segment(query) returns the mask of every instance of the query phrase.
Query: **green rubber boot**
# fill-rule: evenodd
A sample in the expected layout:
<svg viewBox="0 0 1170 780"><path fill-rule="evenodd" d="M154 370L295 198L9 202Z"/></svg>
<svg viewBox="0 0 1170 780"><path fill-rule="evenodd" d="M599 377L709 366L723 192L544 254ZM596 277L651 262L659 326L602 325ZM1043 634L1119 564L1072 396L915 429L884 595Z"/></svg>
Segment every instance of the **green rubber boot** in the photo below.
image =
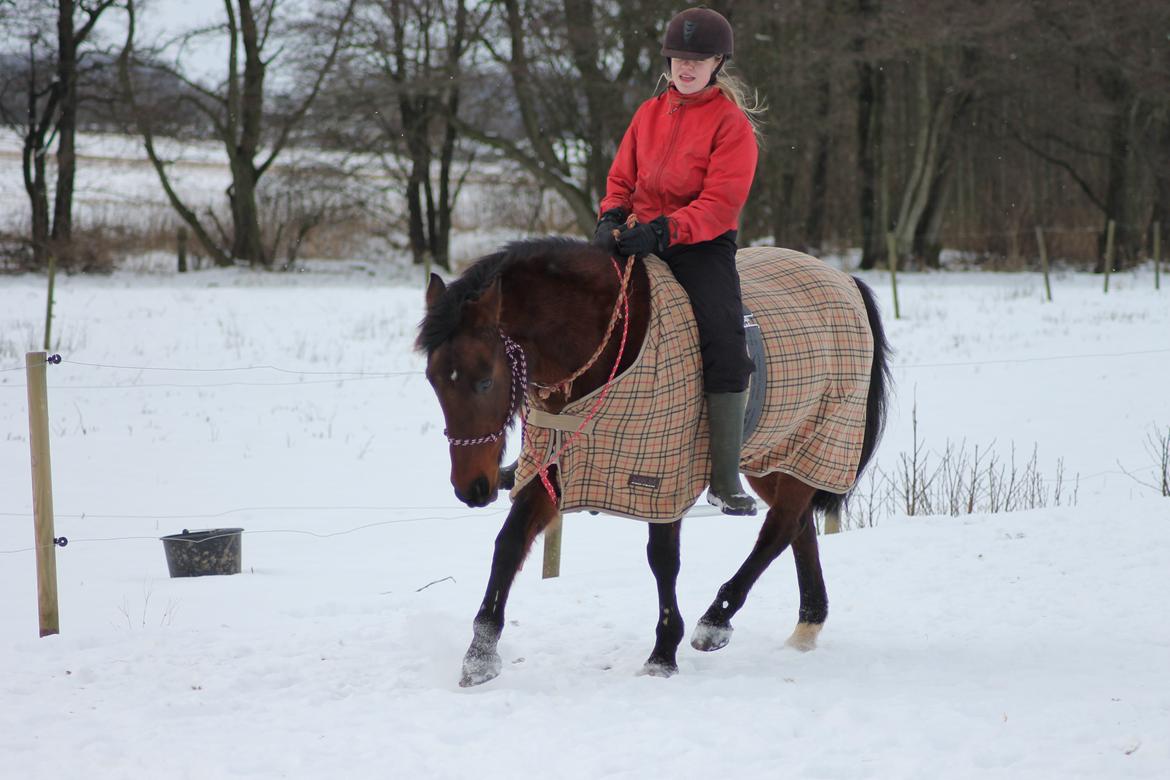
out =
<svg viewBox="0 0 1170 780"><path fill-rule="evenodd" d="M707 393L712 472L708 496L708 503L720 508L724 514L737 515L756 515L756 502L742 487L739 476L739 467L745 412L748 393L743 391L735 393Z"/></svg>

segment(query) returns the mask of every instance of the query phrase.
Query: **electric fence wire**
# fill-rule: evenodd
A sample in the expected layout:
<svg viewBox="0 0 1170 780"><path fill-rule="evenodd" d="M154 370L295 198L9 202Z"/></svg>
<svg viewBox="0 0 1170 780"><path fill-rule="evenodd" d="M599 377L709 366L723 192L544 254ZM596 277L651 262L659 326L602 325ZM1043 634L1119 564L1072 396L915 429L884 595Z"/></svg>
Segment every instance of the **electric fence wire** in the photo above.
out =
<svg viewBox="0 0 1170 780"><path fill-rule="evenodd" d="M197 368L159 367L101 364L62 359L62 363L98 368L142 372L152 371L163 372L225 373L258 370L269 370L293 375L316 376L330 376L335 378L303 381L273 382L257 382L235 381L215 383L157 383L94 385L53 384L50 388L54 390L167 388L189 388L194 389L239 386L253 387L298 386L408 377L417 378L424 376L420 370L385 372L307 371L265 365L218 368ZM1034 356L973 361L953 361L929 363L901 363L890 366L895 370L975 367L1000 364L1013 365L1068 360L1105 359L1170 354L1170 348L1158 349ZM0 387L25 388L24 384L0 385ZM2 368L0 372L26 368L18 367Z"/></svg>
<svg viewBox="0 0 1170 780"><path fill-rule="evenodd" d="M391 519L369 523L337 531L323 533L301 529L264 529L231 531L230 534L240 533L245 535L286 534L307 536L318 539L327 539L343 536L370 529L386 526L429 521L478 519L483 517L483 513L475 514L464 513L457 515L434 515ZM249 511L257 508L241 508L208 515L147 515L143 516L123 515L80 515L80 519L123 518L164 519L179 519L183 520L221 517L230 514ZM157 541L162 537L156 536L132 536L69 538L65 544L139 541ZM0 551L0 555L20 554L39 549L39 544L28 547ZM269 509L303 509L324 510L351 509L355 507L272 507ZM27 517L28 513L5 513L0 513L3 517ZM412 509L408 507L380 507L379 509L402 511ZM189 540L193 543L218 537L211 536ZM171 539L175 541L188 541L172 535ZM356 507L361 509L375 509L375 507ZM48 546L58 546L56 539L53 544Z"/></svg>

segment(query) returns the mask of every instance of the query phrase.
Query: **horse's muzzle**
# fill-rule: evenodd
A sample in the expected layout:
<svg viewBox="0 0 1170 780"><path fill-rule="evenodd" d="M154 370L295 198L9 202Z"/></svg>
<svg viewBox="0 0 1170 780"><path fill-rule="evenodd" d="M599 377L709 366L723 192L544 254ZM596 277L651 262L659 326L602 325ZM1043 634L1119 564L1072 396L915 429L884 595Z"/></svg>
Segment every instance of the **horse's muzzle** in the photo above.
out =
<svg viewBox="0 0 1170 780"><path fill-rule="evenodd" d="M496 500L498 493L497 487L491 484L485 476L479 476L473 481L465 494L456 487L455 494L458 499L472 508L484 507Z"/></svg>

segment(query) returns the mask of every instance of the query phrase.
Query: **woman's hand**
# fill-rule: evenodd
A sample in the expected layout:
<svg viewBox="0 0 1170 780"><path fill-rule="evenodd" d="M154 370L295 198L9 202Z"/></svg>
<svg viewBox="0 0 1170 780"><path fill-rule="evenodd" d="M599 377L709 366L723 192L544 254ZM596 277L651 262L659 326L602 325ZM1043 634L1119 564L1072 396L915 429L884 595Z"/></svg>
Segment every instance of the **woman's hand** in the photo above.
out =
<svg viewBox="0 0 1170 780"><path fill-rule="evenodd" d="M616 245L617 253L622 256L634 255L640 257L652 252L660 256L669 245L669 232L666 217L660 216L649 222L638 224L621 232L616 239Z"/></svg>
<svg viewBox="0 0 1170 780"><path fill-rule="evenodd" d="M623 209L615 208L607 211L602 214L597 225L592 244L606 251L612 255L616 252L616 243L615 230L620 230L625 223L626 215Z"/></svg>

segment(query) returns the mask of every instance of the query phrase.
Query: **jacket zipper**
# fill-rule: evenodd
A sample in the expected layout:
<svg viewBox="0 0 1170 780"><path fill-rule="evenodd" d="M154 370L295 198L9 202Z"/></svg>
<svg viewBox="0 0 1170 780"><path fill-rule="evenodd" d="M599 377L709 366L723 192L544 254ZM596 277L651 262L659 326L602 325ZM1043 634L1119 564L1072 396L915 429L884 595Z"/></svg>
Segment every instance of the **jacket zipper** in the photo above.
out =
<svg viewBox="0 0 1170 780"><path fill-rule="evenodd" d="M666 200L661 187L662 174L670 160L670 155L673 150L681 123L681 118L685 105L677 104L668 111L668 116L676 115L667 147L654 179L654 190L658 193L660 206L659 213L665 216Z"/></svg>

